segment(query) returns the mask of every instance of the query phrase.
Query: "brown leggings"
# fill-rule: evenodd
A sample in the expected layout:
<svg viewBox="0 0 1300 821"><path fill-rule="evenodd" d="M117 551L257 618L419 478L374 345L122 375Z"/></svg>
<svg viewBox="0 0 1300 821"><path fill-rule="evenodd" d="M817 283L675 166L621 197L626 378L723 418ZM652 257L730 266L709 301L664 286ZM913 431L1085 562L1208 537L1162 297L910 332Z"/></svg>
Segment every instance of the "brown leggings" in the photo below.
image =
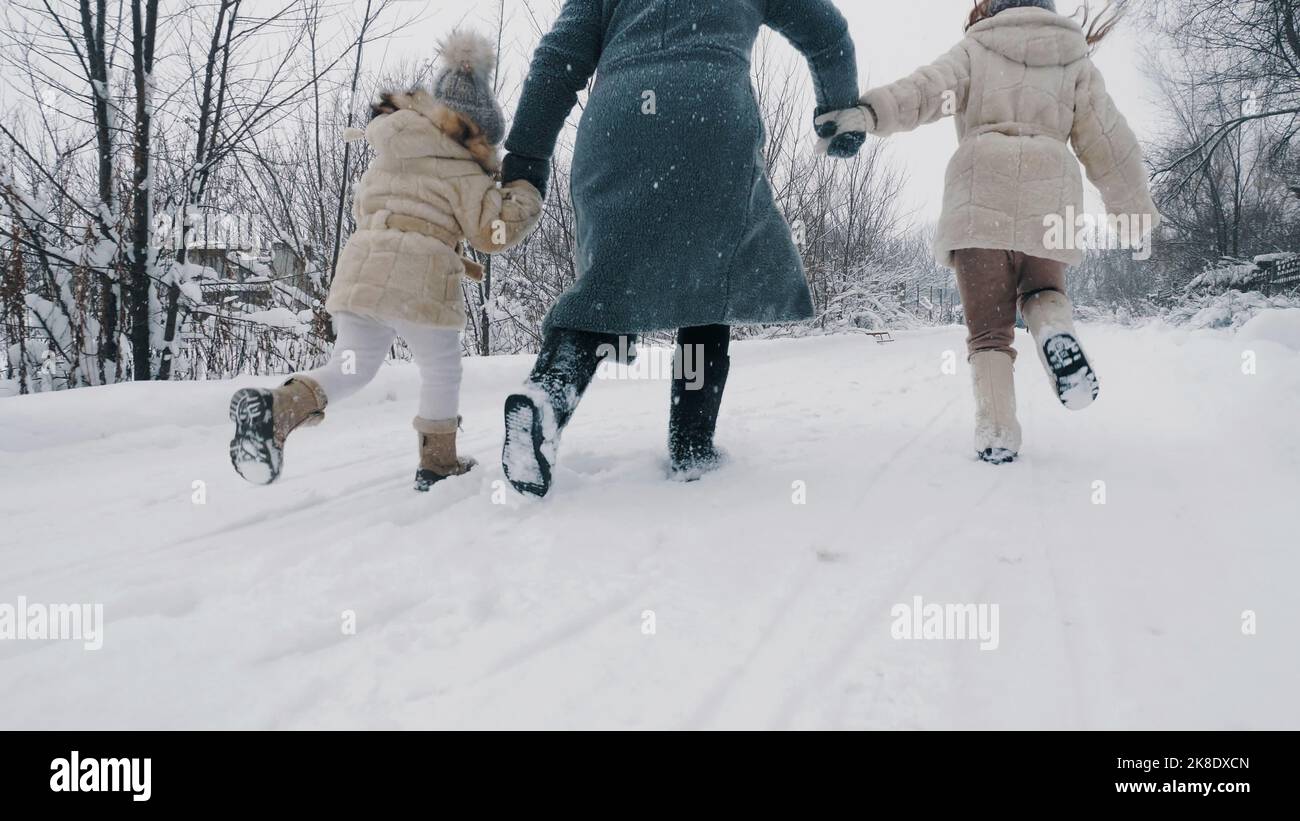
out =
<svg viewBox="0 0 1300 821"><path fill-rule="evenodd" d="M1014 358L1016 353L1013 347L1017 307L1027 298L1042 291L1066 291L1066 263L1026 255L1020 252L980 249L962 249L954 252L954 263L968 331L968 353L972 355L982 351L1004 351Z"/></svg>

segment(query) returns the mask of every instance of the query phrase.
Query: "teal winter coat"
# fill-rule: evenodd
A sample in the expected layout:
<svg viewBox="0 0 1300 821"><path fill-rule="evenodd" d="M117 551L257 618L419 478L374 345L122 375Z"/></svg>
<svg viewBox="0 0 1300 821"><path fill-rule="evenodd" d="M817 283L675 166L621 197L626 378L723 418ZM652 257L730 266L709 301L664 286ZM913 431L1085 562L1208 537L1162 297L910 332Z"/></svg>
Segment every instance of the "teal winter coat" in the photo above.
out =
<svg viewBox="0 0 1300 821"><path fill-rule="evenodd" d="M576 212L577 282L562 295L546 320L547 327L630 334L712 324L746 325L798 321L812 317L812 303L803 267L788 226L776 207L762 156L765 135L751 80L751 52L764 24L783 34L806 58L812 71L819 112L856 106L859 93L854 47L845 20L830 0L566 0L554 28L543 38L533 60L507 144L503 177L528 179L544 189L558 134L592 75L597 76L578 129L572 168L572 197Z"/></svg>

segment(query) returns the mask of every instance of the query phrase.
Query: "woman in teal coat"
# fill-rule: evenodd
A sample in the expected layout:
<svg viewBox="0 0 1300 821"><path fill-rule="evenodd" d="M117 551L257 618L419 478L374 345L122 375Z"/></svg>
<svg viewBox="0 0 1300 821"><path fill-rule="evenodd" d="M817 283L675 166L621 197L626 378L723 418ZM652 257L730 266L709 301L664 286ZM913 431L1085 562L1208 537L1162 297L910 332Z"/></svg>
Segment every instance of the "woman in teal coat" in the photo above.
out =
<svg viewBox="0 0 1300 821"><path fill-rule="evenodd" d="M729 367L727 352L730 325L796 322L812 317L811 295L790 228L776 207L762 155L765 134L750 78L752 47L764 24L780 32L803 53L812 70L819 114L855 105L859 94L854 47L845 20L830 0L566 0L557 22L536 51L506 147L503 180L526 179L546 193L552 153L563 125L593 73L597 76L578 130L572 169L572 196L576 213L578 280L558 301L547 318L542 352L525 390L507 399L504 468L519 491L542 497L549 489L558 438L603 357L625 350L628 337L652 331L678 330L679 356L703 366L703 379L675 378L670 426L672 474L691 480L718 463L713 434ZM856 154L865 134L837 134L829 152L840 157Z"/></svg>

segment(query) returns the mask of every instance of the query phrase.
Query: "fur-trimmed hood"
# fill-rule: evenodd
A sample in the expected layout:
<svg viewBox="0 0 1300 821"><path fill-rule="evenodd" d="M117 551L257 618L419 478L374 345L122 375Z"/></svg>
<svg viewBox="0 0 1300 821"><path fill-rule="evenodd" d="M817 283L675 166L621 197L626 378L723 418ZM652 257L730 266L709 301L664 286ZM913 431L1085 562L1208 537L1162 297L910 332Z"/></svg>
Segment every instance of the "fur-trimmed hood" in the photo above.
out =
<svg viewBox="0 0 1300 821"><path fill-rule="evenodd" d="M490 174L496 175L500 168L499 152L476 123L436 100L426 91L417 90L406 92L384 92L373 108L375 116L365 131L365 138L380 155L390 155L405 159L421 157L443 157L453 159L472 159Z"/></svg>
<svg viewBox="0 0 1300 821"><path fill-rule="evenodd" d="M1041 8L1026 7L1008 9L981 21L968 30L967 35L986 48L1014 62L1033 67L1067 66L1087 56L1088 47L1083 30L1075 20Z"/></svg>

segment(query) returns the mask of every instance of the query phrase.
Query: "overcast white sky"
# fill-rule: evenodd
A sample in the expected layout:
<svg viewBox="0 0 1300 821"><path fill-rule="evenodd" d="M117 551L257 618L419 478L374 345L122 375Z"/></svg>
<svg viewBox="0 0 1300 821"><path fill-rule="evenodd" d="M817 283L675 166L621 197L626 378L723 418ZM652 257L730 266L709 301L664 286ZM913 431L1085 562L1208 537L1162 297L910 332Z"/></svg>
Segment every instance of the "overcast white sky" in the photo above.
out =
<svg viewBox="0 0 1300 821"><path fill-rule="evenodd" d="M971 0L843 0L837 3L848 20L857 46L860 75L864 88L893 81L940 56L959 40ZM406 0L398 5L398 14L425 18L372 49L366 64L376 68L386 61L422 58L432 53L438 36L462 22L494 30L498 4L489 0ZM923 222L937 220L945 166L957 146L953 124L946 120L910 134L890 139L891 151L904 166L910 179L905 196ZM1128 20L1103 45L1095 58L1118 104L1142 140L1150 136L1158 120L1150 102L1156 91L1140 69L1139 39ZM532 20L523 0L505 0L505 13L508 20L502 82L509 92L515 92L526 70L528 51L536 41ZM530 0L539 24L548 28L559 7L561 0ZM1080 0L1057 0L1058 10L1069 14L1079 7ZM1103 0L1092 0L1095 8L1103 6Z"/></svg>

